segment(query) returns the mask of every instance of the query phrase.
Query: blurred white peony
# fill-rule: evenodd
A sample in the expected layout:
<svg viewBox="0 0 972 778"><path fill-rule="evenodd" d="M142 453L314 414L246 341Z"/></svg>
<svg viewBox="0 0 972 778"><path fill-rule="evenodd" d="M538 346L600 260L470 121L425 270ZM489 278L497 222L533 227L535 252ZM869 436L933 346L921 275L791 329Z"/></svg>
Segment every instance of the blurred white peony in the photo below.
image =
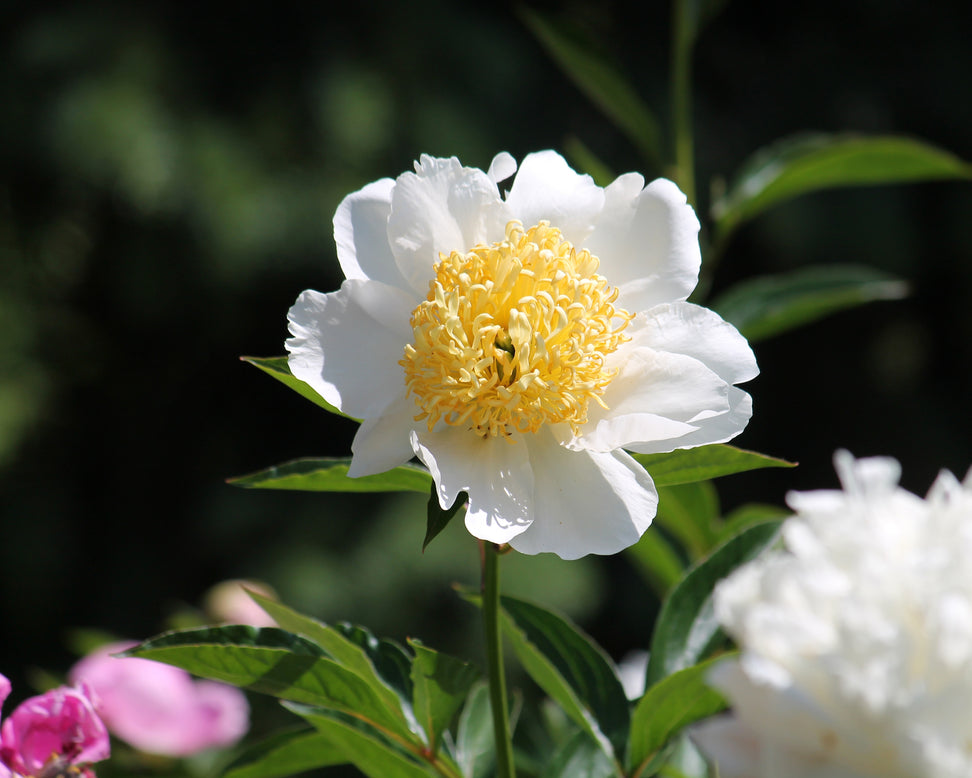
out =
<svg viewBox="0 0 972 778"><path fill-rule="evenodd" d="M950 472L941 473L925 501L899 487L900 465L891 458L855 459L843 450L834 459L844 490L789 494L787 502L797 515L784 524L783 535L786 551L772 552L736 571L715 589L716 615L741 648L740 656L717 665L710 681L730 700L734 714L706 721L693 732L696 742L719 767L721 778L970 778L972 772L972 472L962 485Z"/></svg>

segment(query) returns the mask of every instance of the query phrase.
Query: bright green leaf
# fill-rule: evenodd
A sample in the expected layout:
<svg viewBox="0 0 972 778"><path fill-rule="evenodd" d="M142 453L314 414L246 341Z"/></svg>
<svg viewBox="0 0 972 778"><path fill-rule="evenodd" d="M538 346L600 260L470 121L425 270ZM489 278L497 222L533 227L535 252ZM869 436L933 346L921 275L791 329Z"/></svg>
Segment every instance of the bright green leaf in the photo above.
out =
<svg viewBox="0 0 972 778"><path fill-rule="evenodd" d="M874 301L902 299L908 292L908 284L889 275L868 267L852 265L823 265L803 268L779 275L758 277L738 283L713 302L712 308L733 325L750 341L758 341L819 319L837 311Z"/></svg>
<svg viewBox="0 0 972 778"><path fill-rule="evenodd" d="M253 365L284 384L305 398L322 408L334 414L356 421L361 420L344 413L326 401L305 382L293 376L290 371L287 356L265 358L251 357L241 357L241 360Z"/></svg>
<svg viewBox="0 0 972 778"><path fill-rule="evenodd" d="M466 700L459 718L456 739L456 759L465 778L484 778L491 774L491 769L495 761L493 729L488 687L485 683L478 683L473 687Z"/></svg>
<svg viewBox="0 0 972 778"><path fill-rule="evenodd" d="M628 138L642 153L651 165L658 167L661 159L661 134L658 121L632 86L614 66L596 52L592 42L584 39L580 31L571 29L521 4L519 11L521 18L547 52L575 84Z"/></svg>
<svg viewBox="0 0 972 778"><path fill-rule="evenodd" d="M306 639L279 629L250 627L237 625L167 633L126 651L125 655L156 660L177 666L197 675L284 699L349 713L371 722L408 740L415 739L401 711L390 709L366 681L324 654L320 647Z"/></svg>
<svg viewBox="0 0 972 778"><path fill-rule="evenodd" d="M708 557L692 568L672 591L662 608L655 625L647 673L648 688L667 676L702 661L723 642L724 637L714 614L712 597L715 584L740 565L756 556L775 541L781 522L767 522L749 528L719 547Z"/></svg>
<svg viewBox="0 0 972 778"><path fill-rule="evenodd" d="M355 492L375 492L408 491L426 493L429 489L433 479L426 469L410 464L402 465L378 474L353 478L347 476L351 458L303 458L278 465L250 474L229 479L227 483L244 488L278 489L304 491Z"/></svg>
<svg viewBox="0 0 972 778"><path fill-rule="evenodd" d="M652 686L638 702L632 715L628 762L629 775L633 778L648 775L647 769L658 753L674 735L691 723L714 714L725 707L725 702L719 694L706 685L706 676L715 659L680 670L666 677Z"/></svg>
<svg viewBox="0 0 972 778"><path fill-rule="evenodd" d="M721 242L742 223L773 205L802 194L827 188L896 183L936 179L972 178L972 166L952 154L920 141L904 137L813 134L788 138L758 152L746 163L728 192L712 205L718 236Z"/></svg>
<svg viewBox="0 0 972 778"><path fill-rule="evenodd" d="M329 739L314 730L301 727L278 732L244 751L223 773L224 778L281 778L323 767L345 763L344 751L331 743Z"/></svg>
<svg viewBox="0 0 972 778"><path fill-rule="evenodd" d="M683 562L666 537L656 529L645 532L636 544L628 548L625 552L634 562L654 591L662 598L681 577L684 570Z"/></svg>
<svg viewBox="0 0 972 778"><path fill-rule="evenodd" d="M540 778L612 778L618 775L615 764L593 740L584 732L578 732L551 756L540 774Z"/></svg>
<svg viewBox="0 0 972 778"><path fill-rule="evenodd" d="M565 617L519 599L503 596L501 600L503 625L523 666L539 686L552 698L560 704L571 718L600 744L605 736L616 753L623 753L629 724L629 707L624 691L612 662L598 645Z"/></svg>
<svg viewBox="0 0 972 778"><path fill-rule="evenodd" d="M662 526L686 548L696 558L708 552L715 543L716 533L714 527L719 517L720 508L717 493L711 481L696 482L658 488L659 502L655 521Z"/></svg>
<svg viewBox="0 0 972 778"><path fill-rule="evenodd" d="M415 653L411 674L413 689L413 710L418 721L425 731L429 747L434 754L437 750L441 733L449 726L473 684L480 676L480 672L473 666L456 658L432 650L415 641L409 641Z"/></svg>
<svg viewBox="0 0 972 778"><path fill-rule="evenodd" d="M442 508L439 499L437 488L430 478L430 494L427 506L427 530L422 546L423 552L435 537L442 532L468 500L468 495L464 492L460 492L452 506L447 509Z"/></svg>
<svg viewBox="0 0 972 778"><path fill-rule="evenodd" d="M435 771L431 763L423 762L408 749L384 736L382 732L367 724L354 718L302 705L286 704L287 708L306 720L344 754L346 761L351 763L369 778L426 778L442 774Z"/></svg>
<svg viewBox="0 0 972 778"><path fill-rule="evenodd" d="M382 679L389 685L396 690L402 699L412 700L412 686L410 677L412 657L398 642L385 638L378 638L365 627L344 622L333 625L346 638L364 650Z"/></svg>
<svg viewBox="0 0 972 778"><path fill-rule="evenodd" d="M660 454L631 454L648 471L657 487L669 486L707 480L718 477L757 469L773 467L794 467L796 463L723 444L715 444L689 449L682 449Z"/></svg>

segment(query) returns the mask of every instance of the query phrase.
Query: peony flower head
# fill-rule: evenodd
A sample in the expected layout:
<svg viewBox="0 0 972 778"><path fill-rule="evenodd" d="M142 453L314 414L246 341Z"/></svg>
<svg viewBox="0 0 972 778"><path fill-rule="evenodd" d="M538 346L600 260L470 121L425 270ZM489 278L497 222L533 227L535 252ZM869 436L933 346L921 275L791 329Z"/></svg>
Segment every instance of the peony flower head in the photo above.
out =
<svg viewBox="0 0 972 778"><path fill-rule="evenodd" d="M188 756L210 748L231 746L245 734L249 726L249 709L245 696L239 689L211 681L194 681L187 672L172 666L140 658L111 656L133 645L129 642L106 645L78 662L70 672L72 680L88 684L98 696L98 710L111 732L134 747L146 752L170 756Z"/></svg>
<svg viewBox="0 0 972 778"><path fill-rule="evenodd" d="M972 773L972 717L968 716L972 690L972 485L972 475L961 485L949 472L942 473L924 500L898 487L899 464L890 458L853 459L846 451L834 457L844 490L790 494L787 502L798 514L783 526L786 551L770 553L736 571L715 589L716 615L741 648L741 657L718 664L711 680L730 700L734 713L703 724L696 733L696 741L718 763L722 778L968 778Z"/></svg>
<svg viewBox="0 0 972 778"><path fill-rule="evenodd" d="M740 433L751 415L750 396L734 386L758 375L752 350L736 330L711 311L685 302L697 282L700 260L697 217L674 183L659 179L646 186L640 174L625 174L604 189L572 170L558 154L549 151L528 155L519 168L506 152L496 156L487 172L462 166L458 160L423 156L411 172L375 182L343 199L333 220L338 257L346 279L337 293L304 292L290 311L290 370L341 411L364 420L353 442L350 477L379 473L417 457L430 469L444 509L467 492L466 526L474 536L528 553L551 551L565 558L614 553L637 541L654 516L658 497L649 475L624 450L653 453L725 441ZM498 186L516 173L507 193Z"/></svg>
<svg viewBox="0 0 972 778"><path fill-rule="evenodd" d="M86 765L107 759L110 754L110 744L108 732L95 710L90 690L82 685L76 688L61 687L25 700L5 719L0 730L0 762L8 773L19 776L38 778L57 778L63 775L91 775ZM0 704L10 692L9 680L0 675Z"/></svg>

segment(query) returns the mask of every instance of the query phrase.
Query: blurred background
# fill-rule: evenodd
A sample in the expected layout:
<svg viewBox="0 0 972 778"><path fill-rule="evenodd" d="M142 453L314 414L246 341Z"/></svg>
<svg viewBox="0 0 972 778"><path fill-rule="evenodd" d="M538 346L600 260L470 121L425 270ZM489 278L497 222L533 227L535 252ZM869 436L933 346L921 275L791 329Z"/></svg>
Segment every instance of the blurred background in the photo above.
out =
<svg viewBox="0 0 972 778"><path fill-rule="evenodd" d="M330 416L237 358L283 355L287 310L302 289L333 290L340 284L330 219L342 196L380 177L398 175L420 154L457 155L465 164L485 168L495 153L571 148L578 139L611 170L659 175L547 57L512 6L424 0L347 4L254 2L227 13L222 5L155 2L3 3L0 63L0 672L24 684L35 667L62 673L72 661L69 629L89 626L134 639L154 634L222 578L247 577L266 581L290 605L330 621L353 620L396 640L415 635L441 650L478 657L478 617L449 587L478 581L477 547L456 522L422 554L426 502L420 495L373 497L237 490L224 479L301 456L347 456L355 425ZM963 474L972 462L972 230L972 192L967 184L945 182L825 192L791 201L743 227L729 246L712 285L714 294L752 276L821 263L861 263L898 275L912 286L908 300L873 304L755 345L763 374L749 385L757 412L738 445L801 462L797 470L745 473L718 482L724 509L753 500L781 505L786 490L834 486L831 456L836 448L900 458L906 487L923 494L941 466ZM970 4L820 0L812 4L730 2L701 36L695 60L697 159L701 214L710 200L707 181L730 178L750 153L784 135L807 130L908 134L972 159ZM594 634L616 659L648 642L656 598L625 556L574 562L510 555L504 587L564 610ZM579 28L616 63L663 118L667 115L669 10L666 3L577 2L533 6Z"/></svg>

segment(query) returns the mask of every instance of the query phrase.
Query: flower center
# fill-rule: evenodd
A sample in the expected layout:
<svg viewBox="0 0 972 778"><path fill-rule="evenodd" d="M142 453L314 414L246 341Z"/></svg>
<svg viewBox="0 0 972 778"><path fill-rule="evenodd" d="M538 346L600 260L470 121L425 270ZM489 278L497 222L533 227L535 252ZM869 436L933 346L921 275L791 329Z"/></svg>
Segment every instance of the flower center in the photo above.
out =
<svg viewBox="0 0 972 778"><path fill-rule="evenodd" d="M421 410L414 420L427 420L430 431L440 419L451 426L467 426L484 437L536 431L545 423L569 423L575 432L586 422L588 405L592 400L604 406L600 396L618 371L605 369L605 358L629 338L622 333L633 315L613 305L619 294L597 271L600 261L587 250L577 250L544 220L524 232L521 222L512 220L506 227L506 239L491 245L477 245L466 253L440 254L427 299L412 312L414 343L405 346L403 361L408 390Z"/></svg>

